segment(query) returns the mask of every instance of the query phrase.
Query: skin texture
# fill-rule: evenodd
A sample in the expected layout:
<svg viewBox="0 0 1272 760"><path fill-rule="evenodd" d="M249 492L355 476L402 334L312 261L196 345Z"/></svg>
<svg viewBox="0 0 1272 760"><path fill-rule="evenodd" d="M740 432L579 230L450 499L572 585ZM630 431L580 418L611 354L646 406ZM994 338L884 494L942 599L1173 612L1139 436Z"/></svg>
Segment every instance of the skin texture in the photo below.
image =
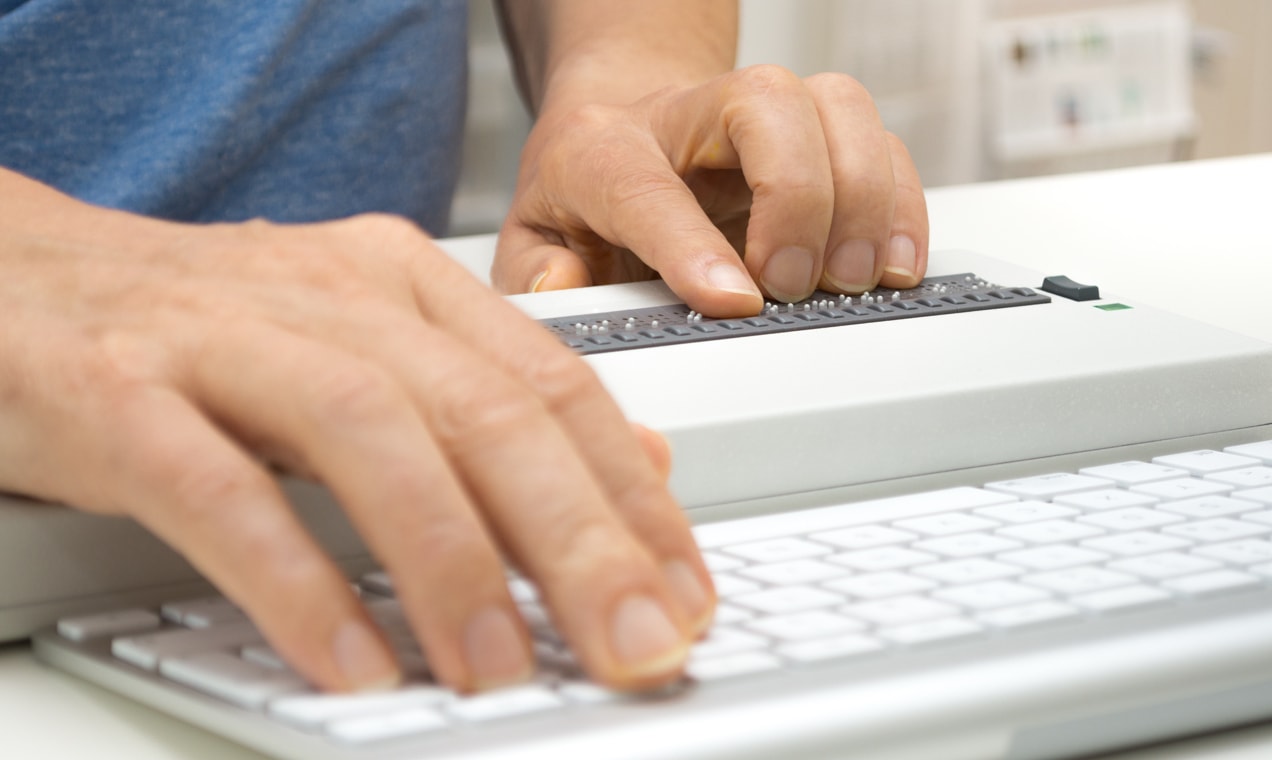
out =
<svg viewBox="0 0 1272 760"><path fill-rule="evenodd" d="M515 201L502 230L492 280L506 292L557 289L660 276L693 308L718 317L757 313L766 297L783 303L804 298L816 287L843 293L915 286L926 267L928 236L926 208L918 173L903 144L884 129L869 94L852 77L825 73L802 79L778 67L764 65L732 72L737 11L732 3L659 1L639 4L564 0L554 3L505 3L506 22L516 33L522 82L543 82L525 93L540 115L525 148ZM682 57L666 55L668 49L694 52Z"/></svg>
<svg viewBox="0 0 1272 760"><path fill-rule="evenodd" d="M370 216L317 225L178 225L90 207L9 172L0 172L0 230L0 298L7 304L0 349L0 482L5 489L138 520L181 552L256 620L279 651L317 685L342 690L390 685L398 675L381 636L337 570L300 526L271 477L268 464L316 477L331 488L400 590L412 626L442 680L462 690L522 680L530 674L528 638L506 589L501 557L538 581L560 628L592 675L619 688L650 687L677 674L688 646L710 620L714 594L682 513L665 486L669 455L658 435L629 425L587 366L453 262L419 230L398 218ZM485 313L480 330L456 314Z"/></svg>
<svg viewBox="0 0 1272 760"><path fill-rule="evenodd" d="M716 596L683 514L665 485L671 456L659 435L627 422L586 365L452 261L421 230L400 219L373 215L311 225L183 225L90 206L0 168L0 489L137 520L181 552L253 617L278 652L320 688L350 690L389 686L400 677L380 631L286 504L272 476L278 468L314 478L332 489L394 583L435 674L446 684L468 691L523 680L532 673L528 637L504 582L505 561L537 582L557 625L592 678L619 689L644 689L678 677L689 647L711 621ZM800 78L771 66L731 73L737 8L720 0L521 0L503 8L525 93L539 117L524 152L515 205L502 231L493 279L505 291L559 288L661 275L694 309L716 315L755 313L766 296L790 301L821 283L836 290L907 286L922 275L928 231L918 177L901 144L884 131L868 95L846 75Z"/></svg>

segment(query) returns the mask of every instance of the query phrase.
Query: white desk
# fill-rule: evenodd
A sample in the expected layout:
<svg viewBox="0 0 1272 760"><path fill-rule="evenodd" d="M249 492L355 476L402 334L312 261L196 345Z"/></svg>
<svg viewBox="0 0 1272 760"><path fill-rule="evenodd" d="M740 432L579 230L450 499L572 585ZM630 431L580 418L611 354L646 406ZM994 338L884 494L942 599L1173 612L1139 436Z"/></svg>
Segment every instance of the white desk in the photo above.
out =
<svg viewBox="0 0 1272 760"><path fill-rule="evenodd" d="M1272 228L1265 222L1272 193L1272 154L1250 158L932 190L929 194L933 249L964 248L1015 261L1048 274L1066 274L1079 281L1098 284L1104 292L1172 310L1272 341L1272 310L1267 291L1272 279ZM39 665L22 645L0 648L0 758L126 758L133 760L168 758L254 760L257 755ZM1117 760L1253 760L1272 756L1272 724L1117 756ZM489 261L491 238L457 240L451 249L479 272Z"/></svg>

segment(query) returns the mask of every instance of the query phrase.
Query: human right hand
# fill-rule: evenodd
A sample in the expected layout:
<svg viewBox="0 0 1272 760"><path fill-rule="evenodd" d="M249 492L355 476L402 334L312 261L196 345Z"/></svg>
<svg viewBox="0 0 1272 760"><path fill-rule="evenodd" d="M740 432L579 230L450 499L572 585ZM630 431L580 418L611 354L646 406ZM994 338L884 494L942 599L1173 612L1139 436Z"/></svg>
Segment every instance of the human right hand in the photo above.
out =
<svg viewBox="0 0 1272 760"><path fill-rule="evenodd" d="M504 559L538 584L556 625L593 679L617 688L654 687L679 673L689 645L711 620L715 594L684 517L666 486L658 439L635 434L591 371L556 340L466 273L413 225L395 218L368 216L315 225L180 225L87 206L0 169L0 300L6 307L0 335L0 487L99 513L132 516L174 547L254 619L273 646L301 673L325 690L363 689L392 684L400 675L383 638L343 577L294 516L267 468L274 465L318 479L331 489L393 582L437 679L465 691L526 679L532 667L528 635L506 586Z"/></svg>

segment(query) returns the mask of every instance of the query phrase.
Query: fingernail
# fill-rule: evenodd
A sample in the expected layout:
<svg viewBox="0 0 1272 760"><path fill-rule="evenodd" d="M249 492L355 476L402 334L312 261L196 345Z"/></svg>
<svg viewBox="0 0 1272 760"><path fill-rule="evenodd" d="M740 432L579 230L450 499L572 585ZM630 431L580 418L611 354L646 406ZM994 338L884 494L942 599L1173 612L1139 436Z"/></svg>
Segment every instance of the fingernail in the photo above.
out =
<svg viewBox="0 0 1272 760"><path fill-rule="evenodd" d="M528 292L533 293L539 292L539 288L549 275L549 270L544 270L537 275L531 282Z"/></svg>
<svg viewBox="0 0 1272 760"><path fill-rule="evenodd" d="M615 611L612 618L611 640L614 654L626 666L637 674L654 674L670 672L682 663L687 653L687 645L660 605L650 597L643 595L631 595L624 599Z"/></svg>
<svg viewBox="0 0 1272 760"><path fill-rule="evenodd" d="M352 688L359 691L381 690L395 687L400 681L401 676L396 664L379 638L365 624L351 619L339 627L333 640L333 652L336 663Z"/></svg>
<svg viewBox="0 0 1272 760"><path fill-rule="evenodd" d="M917 261L917 250L914 241L906 236L898 236L890 238L885 271L912 279L916 275Z"/></svg>
<svg viewBox="0 0 1272 760"><path fill-rule="evenodd" d="M671 588L690 619L694 621L695 627L702 628L711 621L711 597L697 575L686 562L679 560L671 560L664 565L663 570Z"/></svg>
<svg viewBox="0 0 1272 760"><path fill-rule="evenodd" d="M488 607L475 614L467 624L464 634L463 644L465 656L477 688L484 689L525 681L532 675L533 669L527 655L524 642L516 625L507 612L499 607Z"/></svg>
<svg viewBox="0 0 1272 760"><path fill-rule="evenodd" d="M874 284L875 256L875 247L871 242L864 240L851 240L840 244L833 252L827 264L825 274L827 279L843 292L858 293L873 289Z"/></svg>
<svg viewBox="0 0 1272 760"><path fill-rule="evenodd" d="M723 262L719 262L712 265L706 272L706 281L713 289L750 296L759 297L760 293L749 276L737 267Z"/></svg>
<svg viewBox="0 0 1272 760"><path fill-rule="evenodd" d="M765 265L762 276L763 284L772 297L780 301L792 302L802 300L812 292L814 285L813 279L816 266L815 256L810 250L794 246L781 249L773 254Z"/></svg>

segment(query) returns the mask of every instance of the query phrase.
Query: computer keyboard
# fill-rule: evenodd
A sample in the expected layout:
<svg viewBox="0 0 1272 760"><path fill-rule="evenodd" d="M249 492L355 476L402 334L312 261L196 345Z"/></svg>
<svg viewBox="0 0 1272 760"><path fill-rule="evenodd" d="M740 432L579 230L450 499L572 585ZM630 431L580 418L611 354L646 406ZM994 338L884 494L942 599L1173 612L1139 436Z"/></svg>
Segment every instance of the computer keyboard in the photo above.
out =
<svg viewBox="0 0 1272 760"><path fill-rule="evenodd" d="M532 582L510 575L510 589L534 634L540 672L528 684L476 695L459 695L433 682L385 574L375 572L357 580L365 602L392 642L409 679L396 691L359 695L319 695L287 667L240 611L221 597L175 600L157 610L131 609L67 619L35 638L38 652L53 663L275 755L301 757L360 757L363 750L382 756L448 756L480 730L484 741L497 741L502 728L540 721L548 733L586 730L589 711L609 708L609 719L642 721L662 711L689 711L697 701L718 692L760 699L775 685L817 675L849 680L864 663L895 662L944 649L969 656L983 648L1044 633L1087 629L1153 612L1192 611L1242 594L1263 605L1272 594L1272 440L996 482L702 525L694 529L721 598L714 627L693 649L682 684L651 697L617 694L587 681L555 630Z"/></svg>

